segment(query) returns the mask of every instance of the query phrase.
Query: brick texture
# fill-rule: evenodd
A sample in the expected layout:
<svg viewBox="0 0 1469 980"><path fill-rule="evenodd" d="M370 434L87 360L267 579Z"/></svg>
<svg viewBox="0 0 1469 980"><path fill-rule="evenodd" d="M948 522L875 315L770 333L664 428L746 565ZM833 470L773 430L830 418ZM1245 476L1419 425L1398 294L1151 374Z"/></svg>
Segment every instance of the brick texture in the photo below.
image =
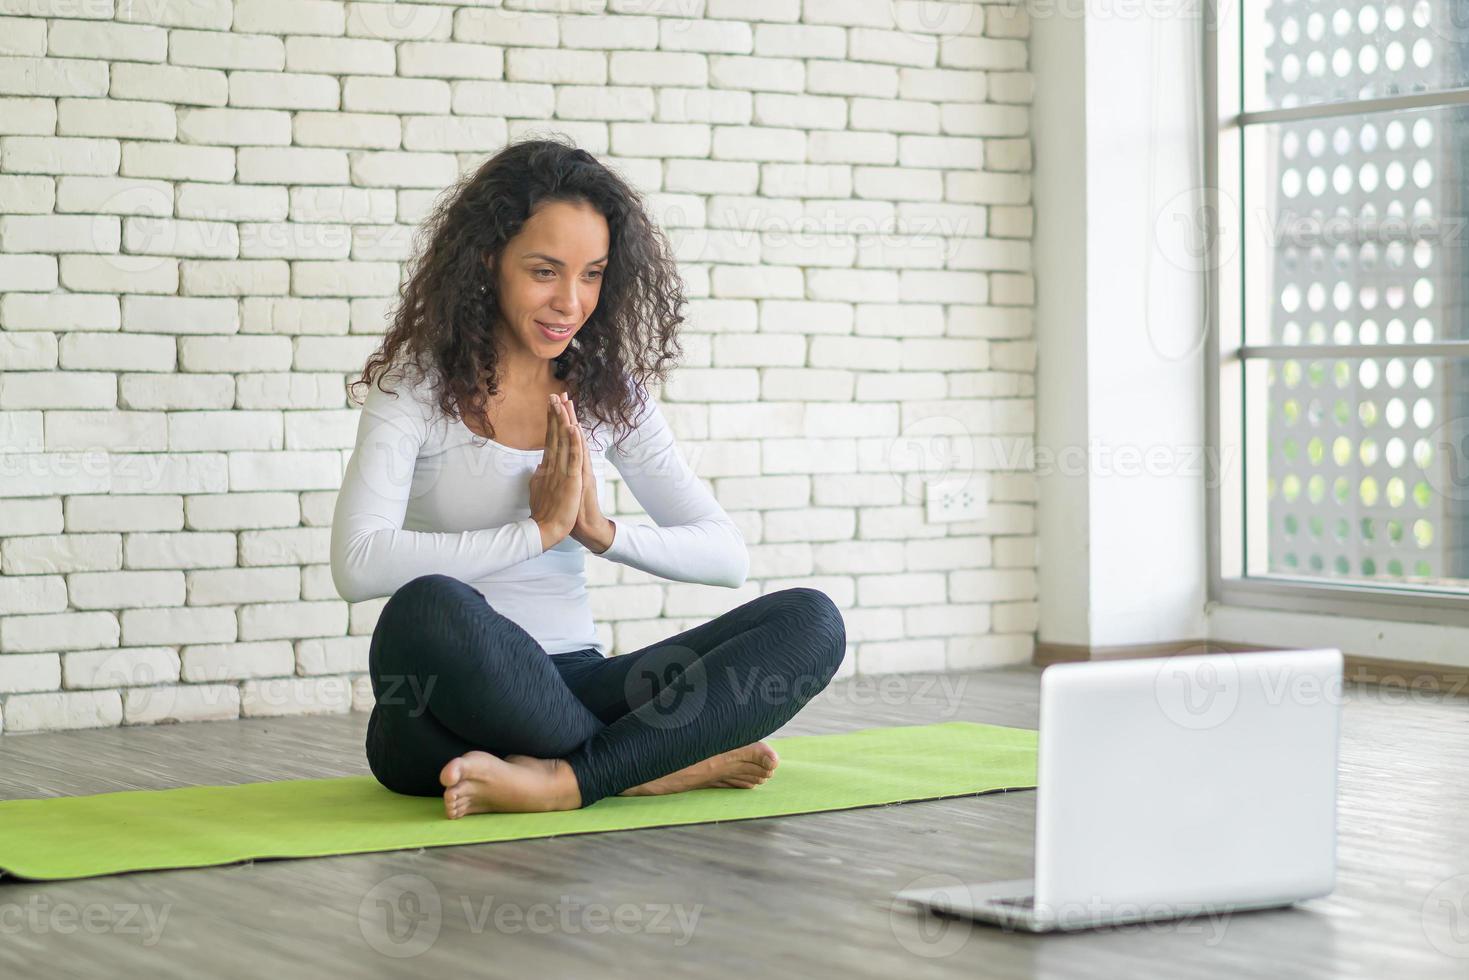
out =
<svg viewBox="0 0 1469 980"><path fill-rule="evenodd" d="M676 249L689 300L684 361L661 396L687 456L739 524L751 549L750 581L735 591L673 583L590 557L587 564L597 622L616 653L652 643L764 592L806 583L826 590L845 611L850 646L840 675L968 668L1029 659L1036 620L1034 480L1026 456L1035 426L1028 20L986 3L905 4L878 0L714 0L685 4L566 5L192 0L191 4L12 4L0 67L0 731L17 732L365 709L366 646L382 602L347 603L334 593L327 568L331 510L357 427L346 387L380 334L406 259L381 243L408 240L438 192L513 138L559 130L629 177ZM928 521L925 484L965 482L985 507L970 521ZM624 485L615 481L613 515L643 513Z"/></svg>

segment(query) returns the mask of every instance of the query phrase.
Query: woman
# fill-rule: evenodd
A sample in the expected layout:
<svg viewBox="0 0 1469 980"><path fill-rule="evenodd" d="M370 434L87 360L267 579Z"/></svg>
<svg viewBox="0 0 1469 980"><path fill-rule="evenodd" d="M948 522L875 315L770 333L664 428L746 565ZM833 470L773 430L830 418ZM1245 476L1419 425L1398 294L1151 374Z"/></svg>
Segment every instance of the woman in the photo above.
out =
<svg viewBox="0 0 1469 980"><path fill-rule="evenodd" d="M586 553L677 581L739 587L747 577L748 553L738 527L684 462L646 378L661 380L681 352L675 335L685 301L673 259L635 191L586 152L553 140L529 140L507 146L439 201L384 340L352 386L369 386L332 526L331 567L337 590L351 602L387 595L370 645L369 666L375 701L367 732L367 758L380 783L402 794L443 796L448 818L489 811L545 811L586 807L609 795L655 795L705 787L754 788L770 776L779 758L761 738L778 729L830 681L845 653L845 626L836 604L822 591L798 586L768 593L660 643L610 658L594 627L586 587ZM598 474L610 460L656 525L610 520L601 509ZM628 586L628 604L647 598Z"/></svg>

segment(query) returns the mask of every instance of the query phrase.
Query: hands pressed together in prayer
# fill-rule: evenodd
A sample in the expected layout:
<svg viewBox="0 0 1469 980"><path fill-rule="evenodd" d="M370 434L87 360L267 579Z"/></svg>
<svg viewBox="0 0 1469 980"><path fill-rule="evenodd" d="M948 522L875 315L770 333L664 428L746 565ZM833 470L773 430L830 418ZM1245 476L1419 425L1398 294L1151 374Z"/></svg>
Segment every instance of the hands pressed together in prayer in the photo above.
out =
<svg viewBox="0 0 1469 980"><path fill-rule="evenodd" d="M542 460L530 479L531 516L540 524L543 548L548 549L569 535L593 553L600 553L611 545L615 532L615 524L602 514L597 495L597 486L583 432L576 418L573 401L565 393L550 395L547 408L546 445Z"/></svg>

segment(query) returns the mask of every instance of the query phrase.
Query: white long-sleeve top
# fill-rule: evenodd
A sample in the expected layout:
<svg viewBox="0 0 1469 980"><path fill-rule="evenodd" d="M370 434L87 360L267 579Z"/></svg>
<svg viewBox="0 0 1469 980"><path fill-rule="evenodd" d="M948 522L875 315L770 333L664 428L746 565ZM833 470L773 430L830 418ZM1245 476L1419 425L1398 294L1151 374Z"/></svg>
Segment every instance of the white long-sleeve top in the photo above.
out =
<svg viewBox="0 0 1469 980"><path fill-rule="evenodd" d="M481 592L492 607L525 629L550 654L595 647L605 656L609 645L599 640L590 610L584 565L589 551L569 535L548 550L543 548L538 524L530 516L529 481L545 450L521 450L483 439L439 410L427 381L405 381L399 372L382 383L397 395L383 393L374 382L365 398L355 443L336 504L331 533L331 571L337 591L349 602L387 596L418 576L437 572L462 580ZM737 587L748 577L748 550L737 526L683 458L656 399L649 395L630 435L615 447L610 424L601 424L595 437L586 422L581 423L602 501L606 463L610 461L656 526L616 516L613 544L599 556L675 581Z"/></svg>

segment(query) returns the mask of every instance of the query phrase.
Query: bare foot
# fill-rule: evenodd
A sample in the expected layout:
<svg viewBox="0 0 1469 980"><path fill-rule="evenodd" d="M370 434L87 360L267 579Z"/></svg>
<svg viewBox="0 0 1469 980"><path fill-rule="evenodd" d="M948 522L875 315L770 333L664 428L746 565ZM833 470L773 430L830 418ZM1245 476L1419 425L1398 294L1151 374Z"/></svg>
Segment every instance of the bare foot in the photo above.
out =
<svg viewBox="0 0 1469 980"><path fill-rule="evenodd" d="M523 755L506 755L503 759L487 752L473 750L449 761L441 771L440 781L446 788L443 794L447 819L456 819L472 814L491 812L541 812L579 808L581 804L580 792L573 772L563 759L546 760Z"/></svg>
<svg viewBox="0 0 1469 980"><path fill-rule="evenodd" d="M685 768L631 788L618 794L624 796L662 795L709 787L754 788L770 777L780 760L775 750L761 740L748 745L728 751L693 764Z"/></svg>

